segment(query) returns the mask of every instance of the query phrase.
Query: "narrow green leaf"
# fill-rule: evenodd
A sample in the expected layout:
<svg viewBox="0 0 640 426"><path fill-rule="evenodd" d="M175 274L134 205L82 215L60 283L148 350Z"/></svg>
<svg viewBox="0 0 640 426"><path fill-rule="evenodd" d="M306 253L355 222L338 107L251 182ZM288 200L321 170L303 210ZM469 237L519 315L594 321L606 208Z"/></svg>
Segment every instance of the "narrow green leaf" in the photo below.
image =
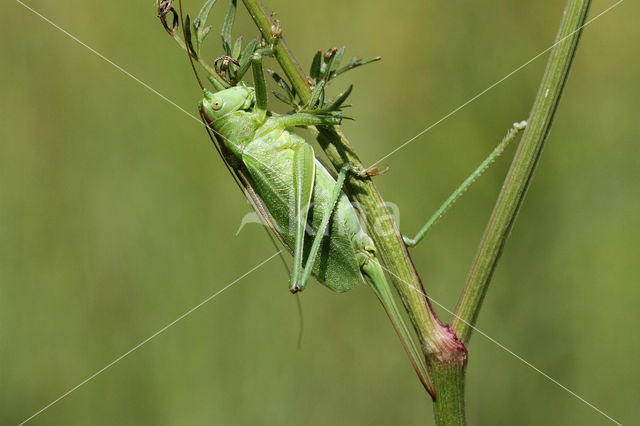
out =
<svg viewBox="0 0 640 426"><path fill-rule="evenodd" d="M193 32L195 40L195 48L198 53L198 55L201 50L202 43L201 32L201 22L199 18L196 18L193 23Z"/></svg>
<svg viewBox="0 0 640 426"><path fill-rule="evenodd" d="M294 103L291 101L284 95L278 92L274 91L273 90L273 95L279 100L284 103L295 108L296 107L295 103Z"/></svg>
<svg viewBox="0 0 640 426"><path fill-rule="evenodd" d="M345 51L345 47L344 46L337 50L337 51L334 56L333 61L331 67L331 71L334 71L339 65L342 60Z"/></svg>
<svg viewBox="0 0 640 426"><path fill-rule="evenodd" d="M319 100L322 93L323 93L326 82L327 81L323 79L313 88L310 99L307 105L307 109L312 110L310 109L314 109Z"/></svg>
<svg viewBox="0 0 640 426"><path fill-rule="evenodd" d="M185 35L186 39L185 41L188 47L190 54L195 58L199 57L198 56L197 52L194 48L192 40L191 23L190 16L186 14L185 23Z"/></svg>
<svg viewBox="0 0 640 426"><path fill-rule="evenodd" d="M314 56L312 62L310 69L310 77L316 80L316 81L319 79L320 75L320 71L322 59L322 51L318 50Z"/></svg>
<svg viewBox="0 0 640 426"><path fill-rule="evenodd" d="M358 65L362 66L367 64L381 60L382 58L381 56L377 56L365 60L361 60Z"/></svg>
<svg viewBox="0 0 640 426"><path fill-rule="evenodd" d="M331 113L329 114L317 114L317 116L326 120L332 124L336 124L336 125L340 124L341 121L343 117L340 113Z"/></svg>
<svg viewBox="0 0 640 426"><path fill-rule="evenodd" d="M240 54L242 50L242 36L240 36L235 42L233 47L231 56L236 59L238 59Z"/></svg>
<svg viewBox="0 0 640 426"><path fill-rule="evenodd" d="M240 81L249 69L251 65L251 61L250 60L243 63L242 63L237 72L237 76L236 78Z"/></svg>
<svg viewBox="0 0 640 426"><path fill-rule="evenodd" d="M204 40L205 38L209 33L212 28L212 26L206 26L200 30L201 32L200 40L199 40L201 45Z"/></svg>
<svg viewBox="0 0 640 426"><path fill-rule="evenodd" d="M231 56L232 50L230 45L229 42L225 39L223 35L221 33L222 46L224 51L227 56Z"/></svg>
<svg viewBox="0 0 640 426"><path fill-rule="evenodd" d="M240 54L238 60L242 67L245 63L250 63L253 53L254 53L259 41L257 38L253 38L245 47Z"/></svg>
<svg viewBox="0 0 640 426"><path fill-rule="evenodd" d="M229 8L225 17L222 28L222 36L224 40L230 43L232 34L232 28L234 23L236 10L237 0L232 0L230 3Z"/></svg>
<svg viewBox="0 0 640 426"><path fill-rule="evenodd" d="M353 84L346 89L346 90L341 93L328 104L327 106L323 107L323 110L331 111L340 109L342 105L350 94L351 94L353 88Z"/></svg>
<svg viewBox="0 0 640 426"><path fill-rule="evenodd" d="M199 54L204 40L208 34L211 29L211 26L207 26L206 24L210 10L215 3L216 0L207 0L200 10L195 20L193 25L195 30L195 42L198 54Z"/></svg>
<svg viewBox="0 0 640 426"><path fill-rule="evenodd" d="M332 79L343 73L350 70L360 66L364 65L381 60L380 56L363 60L356 57L353 58L350 64L337 70L332 74Z"/></svg>
<svg viewBox="0 0 640 426"><path fill-rule="evenodd" d="M274 79L278 85L284 89L291 100L293 101L293 100L295 96L294 92L284 79L272 70L268 69L267 71Z"/></svg>
<svg viewBox="0 0 640 426"><path fill-rule="evenodd" d="M199 22L196 20L193 25L195 34L195 46L198 53L200 52L202 47L203 41L206 36L209 32L211 28L211 26L209 26L202 28L199 27Z"/></svg>
<svg viewBox="0 0 640 426"><path fill-rule="evenodd" d="M213 5L215 4L216 0L207 0L200 10L198 16L197 20L199 21L201 26L205 25L207 21L209 13Z"/></svg>
<svg viewBox="0 0 640 426"><path fill-rule="evenodd" d="M322 68L322 73L321 77L326 80L329 80L334 62L336 57L337 49L333 48L331 51L329 58L325 60L324 66Z"/></svg>

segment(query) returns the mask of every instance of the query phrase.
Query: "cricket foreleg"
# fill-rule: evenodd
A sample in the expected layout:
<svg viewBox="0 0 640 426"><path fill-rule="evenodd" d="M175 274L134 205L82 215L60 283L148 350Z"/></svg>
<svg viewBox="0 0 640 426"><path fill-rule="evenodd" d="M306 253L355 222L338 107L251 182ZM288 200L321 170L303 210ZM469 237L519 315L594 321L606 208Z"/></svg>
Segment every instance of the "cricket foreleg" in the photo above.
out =
<svg viewBox="0 0 640 426"><path fill-rule="evenodd" d="M257 115L261 123L265 119L267 110L267 92L265 78L262 63L262 59L260 55L255 55L252 59L252 67L254 82L256 101L254 111Z"/></svg>
<svg viewBox="0 0 640 426"><path fill-rule="evenodd" d="M499 156L500 156L509 143L515 138L519 131L525 128L527 122L515 123L502 140L492 152L478 167L448 198L437 210L420 230L414 238L403 236L404 243L409 247L414 247L422 240L428 231L447 211L457 200L494 161Z"/></svg>

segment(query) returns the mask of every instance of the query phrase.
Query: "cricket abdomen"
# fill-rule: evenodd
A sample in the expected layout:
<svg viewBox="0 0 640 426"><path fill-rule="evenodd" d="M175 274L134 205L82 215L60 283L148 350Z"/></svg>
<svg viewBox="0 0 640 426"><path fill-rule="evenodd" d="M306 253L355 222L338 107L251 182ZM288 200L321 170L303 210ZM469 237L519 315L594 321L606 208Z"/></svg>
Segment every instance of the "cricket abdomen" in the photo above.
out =
<svg viewBox="0 0 640 426"><path fill-rule="evenodd" d="M290 250L294 247L295 237L295 223L293 183L293 147L300 143L306 143L301 137L281 129L273 129L252 140L243 149L242 160L250 176L252 186L275 223L283 240ZM320 282L336 292L348 291L362 282L363 278L360 270L361 258L358 254L373 246L360 224L357 215L346 194L342 193L337 202L328 227L328 232L323 238L318 255L314 264L312 273ZM334 179L322 164L316 159L315 168L315 178L304 248L304 261L305 265L312 242L323 216L330 207L331 194L336 184Z"/></svg>

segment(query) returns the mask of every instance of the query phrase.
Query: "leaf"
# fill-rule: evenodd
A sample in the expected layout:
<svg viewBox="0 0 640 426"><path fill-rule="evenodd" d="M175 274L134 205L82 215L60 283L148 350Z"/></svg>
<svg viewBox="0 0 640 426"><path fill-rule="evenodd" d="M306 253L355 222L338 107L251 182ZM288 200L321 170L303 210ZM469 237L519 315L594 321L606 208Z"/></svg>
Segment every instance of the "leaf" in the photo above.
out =
<svg viewBox="0 0 640 426"><path fill-rule="evenodd" d="M376 57L371 58L364 60L357 58L359 57L354 57L350 63L350 64L344 67L337 70L332 74L332 79L343 73L350 70L360 66L364 65L381 60L380 56Z"/></svg>
<svg viewBox="0 0 640 426"><path fill-rule="evenodd" d="M331 67L331 71L334 71L339 65L342 60L345 51L345 47L344 46L337 50L337 51L334 56Z"/></svg>
<svg viewBox="0 0 640 426"><path fill-rule="evenodd" d="M296 108L296 104L291 101L284 95L278 92L274 91L273 90L273 95L279 100L284 103L295 108Z"/></svg>
<svg viewBox="0 0 640 426"><path fill-rule="evenodd" d="M235 42L233 47L231 56L236 59L239 58L240 52L241 54L242 44L242 36L240 36Z"/></svg>
<svg viewBox="0 0 640 426"><path fill-rule="evenodd" d="M250 67L253 54L254 53L259 41L257 38L253 38L245 47L240 53L238 59L240 65L237 72L237 76L238 80L242 79Z"/></svg>
<svg viewBox="0 0 640 426"><path fill-rule="evenodd" d="M226 55L229 56L231 56L232 51L229 42L225 39L223 35L221 33L222 44L223 50L224 50Z"/></svg>
<svg viewBox="0 0 640 426"><path fill-rule="evenodd" d="M237 0L232 0L230 3L229 8L225 17L222 28L222 36L224 41L230 42L232 34L232 29L234 22L235 17Z"/></svg>
<svg viewBox="0 0 640 426"><path fill-rule="evenodd" d="M346 90L341 93L322 109L328 111L338 110L345 101L347 98L351 93L353 88L353 84L351 84Z"/></svg>
<svg viewBox="0 0 640 426"><path fill-rule="evenodd" d="M344 117L339 113L329 113L325 114L318 114L317 116L324 119L332 124L338 125Z"/></svg>
<svg viewBox="0 0 640 426"><path fill-rule="evenodd" d="M320 71L322 59L322 51L318 50L314 56L312 62L310 69L310 77L317 81L319 79L320 75Z"/></svg>
<svg viewBox="0 0 640 426"><path fill-rule="evenodd" d="M322 73L321 77L324 79L329 80L329 79L333 65L336 55L336 53L338 49L334 48L330 51L330 54L328 58L325 62L324 67L322 67Z"/></svg>
<svg viewBox="0 0 640 426"><path fill-rule="evenodd" d="M186 15L185 22L185 36L186 40L185 41L188 47L188 49L190 53L194 58L198 58L197 52L194 48L193 46L192 39L191 27L191 23L189 15Z"/></svg>
<svg viewBox="0 0 640 426"><path fill-rule="evenodd" d="M208 17L210 11L213 5L215 4L216 0L207 0L200 10L198 16L197 21L199 21L200 22L202 26L206 24Z"/></svg>
<svg viewBox="0 0 640 426"><path fill-rule="evenodd" d="M259 41L257 38L253 38L245 47L240 54L238 60L242 67L243 64L250 62L252 56L255 51L256 48Z"/></svg>
<svg viewBox="0 0 640 426"><path fill-rule="evenodd" d="M204 39L209 33L212 28L212 26L207 26L203 28L202 27L200 39L199 40L200 46L201 46Z"/></svg>
<svg viewBox="0 0 640 426"><path fill-rule="evenodd" d="M239 80L243 79L242 78L246 73L249 69L251 65L251 61L249 60L248 62L242 63L237 72L237 79Z"/></svg>
<svg viewBox="0 0 640 426"><path fill-rule="evenodd" d="M314 109L320 98L321 94L324 90L324 88L326 84L326 80L323 79L317 84L314 87L312 91L311 96L307 105L307 109Z"/></svg>
<svg viewBox="0 0 640 426"><path fill-rule="evenodd" d="M206 26L206 22L208 18L209 12L216 0L208 0L202 7L200 11L195 19L193 23L193 27L195 31L195 46L199 55L203 42L205 38L208 34L211 28L210 26Z"/></svg>
<svg viewBox="0 0 640 426"><path fill-rule="evenodd" d="M292 102L295 96L295 93L287 83L285 80L272 70L268 69L267 71L274 79L278 85L284 89L291 100Z"/></svg>

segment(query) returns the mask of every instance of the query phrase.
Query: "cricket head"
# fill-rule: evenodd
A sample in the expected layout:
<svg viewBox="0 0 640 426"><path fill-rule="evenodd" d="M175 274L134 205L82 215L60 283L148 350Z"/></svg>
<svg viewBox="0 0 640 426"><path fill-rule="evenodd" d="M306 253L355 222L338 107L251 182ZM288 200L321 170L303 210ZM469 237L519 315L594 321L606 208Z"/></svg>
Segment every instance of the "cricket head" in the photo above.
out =
<svg viewBox="0 0 640 426"><path fill-rule="evenodd" d="M242 86L236 86L214 93L204 89L204 96L199 105L199 109L209 125L215 128L219 127L216 123L230 114L237 111L248 110L252 107L255 101L255 92L253 88Z"/></svg>
<svg viewBox="0 0 640 426"><path fill-rule="evenodd" d="M231 161L231 157L226 156L226 154L231 154L235 157L240 158L242 154L244 145L252 139L256 124L252 116L251 111L255 102L255 89L241 84L215 93L204 89L204 96L199 105L199 109L202 117L213 134L217 143L225 155L225 161Z"/></svg>

